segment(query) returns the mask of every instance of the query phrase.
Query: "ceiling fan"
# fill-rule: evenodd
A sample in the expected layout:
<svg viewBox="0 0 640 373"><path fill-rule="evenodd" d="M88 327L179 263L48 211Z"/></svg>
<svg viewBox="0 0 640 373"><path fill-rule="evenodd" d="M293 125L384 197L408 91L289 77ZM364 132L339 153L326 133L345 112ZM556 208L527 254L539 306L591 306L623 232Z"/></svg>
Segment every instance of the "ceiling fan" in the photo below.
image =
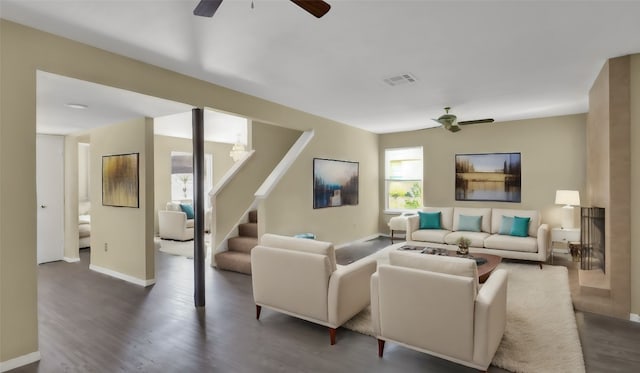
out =
<svg viewBox="0 0 640 373"><path fill-rule="evenodd" d="M464 121L458 122L457 117L453 114L449 114L450 107L444 107L445 113L437 119L432 119L439 123L447 130L451 132L457 132L461 130L460 125L467 125L485 123L490 123L495 122L493 118L480 119L476 120Z"/></svg>
<svg viewBox="0 0 640 373"><path fill-rule="evenodd" d="M291 1L317 18L321 18L323 16L329 11L331 6L327 3L321 0L291 0ZM194 15L205 17L212 17L221 4L223 0L200 0L193 12Z"/></svg>

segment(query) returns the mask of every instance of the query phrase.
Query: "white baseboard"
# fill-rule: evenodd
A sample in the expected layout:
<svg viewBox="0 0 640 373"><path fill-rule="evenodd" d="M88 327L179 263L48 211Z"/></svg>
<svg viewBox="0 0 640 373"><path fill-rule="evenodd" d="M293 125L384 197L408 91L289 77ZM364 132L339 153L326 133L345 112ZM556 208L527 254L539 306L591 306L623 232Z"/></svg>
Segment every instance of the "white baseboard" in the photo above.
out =
<svg viewBox="0 0 640 373"><path fill-rule="evenodd" d="M155 284L156 280L154 279L144 280L125 274L105 268L91 264L89 267L92 270L106 275L126 281L140 286L146 287Z"/></svg>
<svg viewBox="0 0 640 373"><path fill-rule="evenodd" d="M341 248L355 244L360 243L374 239L381 236L385 235L381 233L378 233L355 240L351 242L341 244L337 246L335 246L335 250Z"/></svg>
<svg viewBox="0 0 640 373"><path fill-rule="evenodd" d="M68 263L80 262L80 258L75 258L63 257L63 260Z"/></svg>
<svg viewBox="0 0 640 373"><path fill-rule="evenodd" d="M0 372L4 372L36 362L40 360L41 356L39 350L31 353L14 358L0 363Z"/></svg>
<svg viewBox="0 0 640 373"><path fill-rule="evenodd" d="M636 322L640 323L640 316L639 314L635 314L631 313L630 316L630 321Z"/></svg>

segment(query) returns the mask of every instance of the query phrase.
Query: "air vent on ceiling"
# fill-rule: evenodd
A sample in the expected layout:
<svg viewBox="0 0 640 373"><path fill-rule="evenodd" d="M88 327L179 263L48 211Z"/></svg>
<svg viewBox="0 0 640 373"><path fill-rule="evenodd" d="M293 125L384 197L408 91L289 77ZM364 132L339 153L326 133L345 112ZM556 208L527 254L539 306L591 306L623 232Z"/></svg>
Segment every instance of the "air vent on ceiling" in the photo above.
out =
<svg viewBox="0 0 640 373"><path fill-rule="evenodd" d="M406 73L395 76L384 79L385 82L391 86L403 85L404 84L410 83L414 83L418 80L411 74L409 73Z"/></svg>

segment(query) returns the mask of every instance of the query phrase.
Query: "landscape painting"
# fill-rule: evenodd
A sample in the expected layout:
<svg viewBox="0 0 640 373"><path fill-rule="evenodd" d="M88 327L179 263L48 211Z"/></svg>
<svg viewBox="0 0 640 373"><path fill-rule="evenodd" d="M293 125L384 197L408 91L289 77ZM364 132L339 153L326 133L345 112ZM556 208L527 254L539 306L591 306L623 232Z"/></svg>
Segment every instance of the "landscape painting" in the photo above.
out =
<svg viewBox="0 0 640 373"><path fill-rule="evenodd" d="M359 163L346 161L314 158L313 163L313 208L315 209L348 205L358 205L359 185Z"/></svg>
<svg viewBox="0 0 640 373"><path fill-rule="evenodd" d="M110 155L102 157L102 204L105 206L128 207L139 208L139 153L131 153L133 154Z"/></svg>
<svg viewBox="0 0 640 373"><path fill-rule="evenodd" d="M459 201L488 201L511 202L521 202L521 153L491 153L489 154L456 154L455 159L455 199Z"/></svg>

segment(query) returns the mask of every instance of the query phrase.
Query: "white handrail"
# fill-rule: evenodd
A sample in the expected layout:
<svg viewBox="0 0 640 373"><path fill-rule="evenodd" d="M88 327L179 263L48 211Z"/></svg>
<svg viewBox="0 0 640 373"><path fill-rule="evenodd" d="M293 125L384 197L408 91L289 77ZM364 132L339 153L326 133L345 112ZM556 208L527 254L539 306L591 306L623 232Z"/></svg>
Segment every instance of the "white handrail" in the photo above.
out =
<svg viewBox="0 0 640 373"><path fill-rule="evenodd" d="M218 194L235 176L243 166L248 160L248 159L252 157L256 150L251 150L240 160L234 163L221 179L219 180L209 193L210 198Z"/></svg>
<svg viewBox="0 0 640 373"><path fill-rule="evenodd" d="M308 130L303 133L294 144L258 189L255 194L256 199L266 199L281 179L286 173L313 138L315 134L314 130Z"/></svg>

